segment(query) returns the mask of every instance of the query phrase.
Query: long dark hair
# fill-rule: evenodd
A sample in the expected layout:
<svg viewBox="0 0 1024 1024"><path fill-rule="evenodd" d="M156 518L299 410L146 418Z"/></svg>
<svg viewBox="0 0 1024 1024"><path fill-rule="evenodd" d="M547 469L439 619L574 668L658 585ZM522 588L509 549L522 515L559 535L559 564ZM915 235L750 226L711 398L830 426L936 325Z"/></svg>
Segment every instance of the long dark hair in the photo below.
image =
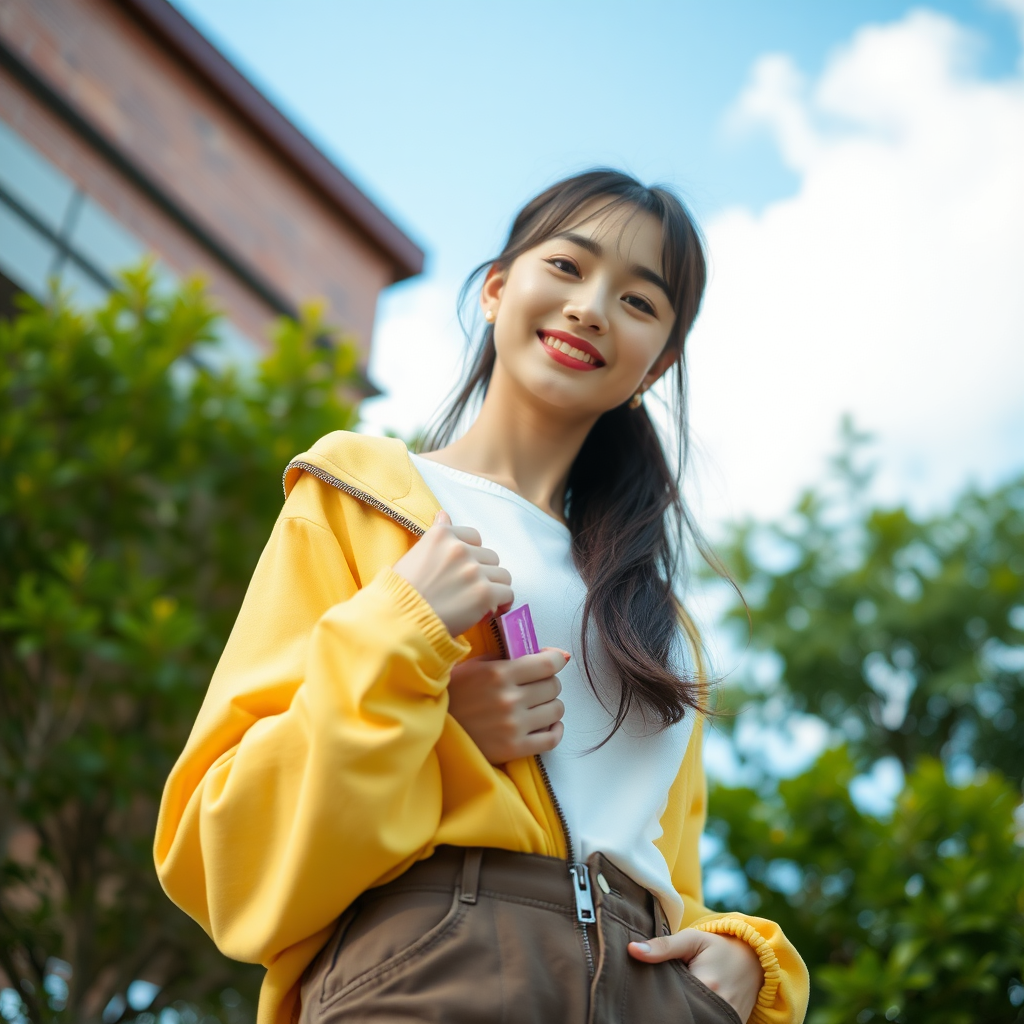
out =
<svg viewBox="0 0 1024 1024"><path fill-rule="evenodd" d="M699 637L672 588L683 565L685 542L691 539L704 556L716 564L687 510L679 488L688 452L685 340L699 309L706 281L706 261L702 236L681 200L666 187L647 187L624 173L608 169L596 169L559 181L526 204L516 217L501 253L476 267L461 289L460 310L479 276L494 265L505 272L518 256L578 221L585 206L601 203L588 218L616 207L627 207L656 216L662 227L662 272L676 316L666 347L679 353L672 370L676 465L672 468L645 406L633 409L626 404L605 412L593 426L571 468L567 492L567 516L574 562L588 589L583 614L583 661L589 683L599 699L604 699L593 678L587 639L591 622L620 682L618 705L609 738L621 727L635 706L662 727L681 721L688 709L705 710ZM493 325L487 324L464 381L424 442L427 451L441 447L451 441L469 404L485 395L496 360ZM670 656L679 623L688 638L694 671L675 674Z"/></svg>

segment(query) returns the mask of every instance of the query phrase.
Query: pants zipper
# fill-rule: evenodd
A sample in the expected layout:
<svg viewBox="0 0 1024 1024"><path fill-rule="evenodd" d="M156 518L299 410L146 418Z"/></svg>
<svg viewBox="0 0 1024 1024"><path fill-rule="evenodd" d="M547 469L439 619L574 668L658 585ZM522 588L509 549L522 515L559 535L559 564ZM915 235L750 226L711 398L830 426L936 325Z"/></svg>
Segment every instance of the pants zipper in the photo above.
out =
<svg viewBox="0 0 1024 1024"><path fill-rule="evenodd" d="M576 861L571 837L566 818L553 789L548 772L539 755L535 755L535 760L550 800L554 808L561 827L566 848L569 874L572 881L576 907L576 916L581 930L582 940L589 976L593 979L595 972L595 963L588 928L596 919L589 874L586 864Z"/></svg>

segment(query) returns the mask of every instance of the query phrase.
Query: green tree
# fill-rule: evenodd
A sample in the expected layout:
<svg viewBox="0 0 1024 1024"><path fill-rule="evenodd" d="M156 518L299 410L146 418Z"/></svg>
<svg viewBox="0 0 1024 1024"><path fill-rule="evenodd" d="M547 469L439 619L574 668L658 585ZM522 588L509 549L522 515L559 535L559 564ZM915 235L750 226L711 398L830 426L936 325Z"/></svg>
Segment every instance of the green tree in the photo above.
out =
<svg viewBox="0 0 1024 1024"><path fill-rule="evenodd" d="M251 1017L261 969L230 962L161 892L152 867L152 838L161 786L188 733L264 542L281 505L280 476L287 459L324 433L355 424L355 353L351 343L329 337L311 308L301 322L279 322L270 354L259 364L224 367L216 345L217 317L198 282L161 298L147 267L124 275L121 289L96 313L77 313L61 297L44 306L24 300L23 311L0 327L0 645L0 967L9 981L0 1008L10 1020L88 1021L134 1015L125 1000L147 992L138 979L161 987L147 1013L174 1004L187 1022L211 1012L229 1024Z"/></svg>
<svg viewBox="0 0 1024 1024"><path fill-rule="evenodd" d="M803 497L783 523L746 524L734 532L726 557L748 597L753 661L776 668L766 683L753 672L723 691L725 705L776 723L796 714L814 714L830 727L831 747L799 777L778 780L760 763L750 763L751 785L713 789L710 830L717 838L708 877L733 878L733 894L750 910L780 921L812 969L812 1024L885 1020L956 1024L1024 1020L1024 825L1019 808L1024 767L1024 502L1024 477L986 492L969 490L944 514L917 518L905 508L877 509L865 504L867 474L857 469L859 440L850 427L832 481ZM851 783L883 763L905 779L890 813L868 814L851 798ZM739 636L747 639L747 610L736 604L727 617Z"/></svg>
<svg viewBox="0 0 1024 1024"><path fill-rule="evenodd" d="M1020 654L1024 625L1024 476L988 493L969 491L945 514L916 520L907 509L859 509L856 499L857 478L846 454L837 465L844 480L855 489L850 501L807 492L784 524L747 525L738 530L728 553L756 610L752 640L755 648L774 651L784 663L785 693L791 709L815 713L844 734L860 760L891 754L907 767L921 754L964 755L1020 781L1024 770L1024 735L1016 725L1024 722L1024 667ZM768 569L755 553L767 549L790 560L784 571ZM733 619L746 627L745 613L734 608Z"/></svg>

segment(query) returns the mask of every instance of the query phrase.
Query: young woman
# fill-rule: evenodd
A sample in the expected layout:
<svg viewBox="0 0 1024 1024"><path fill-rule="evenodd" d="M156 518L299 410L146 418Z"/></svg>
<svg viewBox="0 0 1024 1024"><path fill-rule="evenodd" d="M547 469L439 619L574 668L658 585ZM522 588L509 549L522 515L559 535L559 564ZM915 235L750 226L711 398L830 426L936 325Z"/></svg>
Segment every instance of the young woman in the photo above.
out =
<svg viewBox="0 0 1024 1024"><path fill-rule="evenodd" d="M707 794L701 763L702 690L698 643L674 591L681 532L687 522L676 479L643 404L644 391L669 372L682 409L685 341L704 293L705 261L699 234L677 198L613 171L594 171L559 182L520 211L502 253L482 267L480 299L486 324L477 358L428 455L410 456L402 442L339 432L324 438L286 468L286 503L259 565L185 751L167 783L154 848L161 879L170 896L205 927L226 954L267 966L259 1023L346 1022L802 1021L808 990L805 966L774 923L702 907L698 848ZM529 603L543 650L504 661L491 618L514 603ZM474 422L453 441L459 420L482 397Z"/></svg>

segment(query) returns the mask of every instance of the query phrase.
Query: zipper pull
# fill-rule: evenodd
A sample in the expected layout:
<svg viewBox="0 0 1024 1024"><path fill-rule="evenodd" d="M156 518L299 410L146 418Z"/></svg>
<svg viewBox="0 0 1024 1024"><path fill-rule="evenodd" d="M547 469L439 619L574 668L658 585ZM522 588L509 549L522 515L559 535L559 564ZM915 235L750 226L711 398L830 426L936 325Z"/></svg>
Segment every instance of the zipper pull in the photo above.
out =
<svg viewBox="0 0 1024 1024"><path fill-rule="evenodd" d="M574 863L569 865L569 871L572 879L578 920L585 925L595 922L596 918L588 871L585 864Z"/></svg>

